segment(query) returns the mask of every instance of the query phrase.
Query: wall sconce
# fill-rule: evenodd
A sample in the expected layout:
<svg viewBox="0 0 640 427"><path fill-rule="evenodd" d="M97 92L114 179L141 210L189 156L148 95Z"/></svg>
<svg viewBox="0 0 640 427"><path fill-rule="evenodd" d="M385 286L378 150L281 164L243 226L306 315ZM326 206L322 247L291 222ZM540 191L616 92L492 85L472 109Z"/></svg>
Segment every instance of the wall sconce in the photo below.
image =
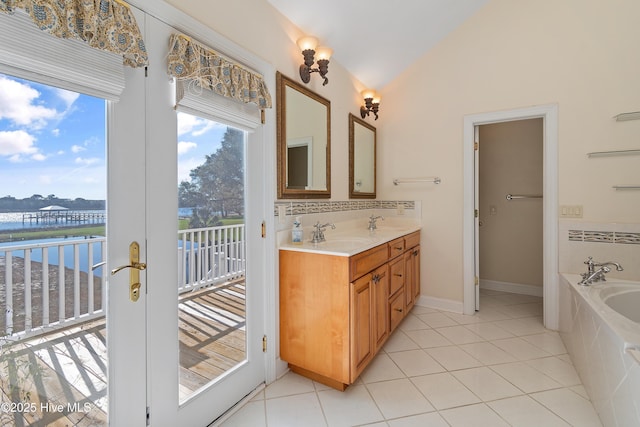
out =
<svg viewBox="0 0 640 427"><path fill-rule="evenodd" d="M376 121L378 118L378 114L380 101L380 97L378 93L371 89L367 89L361 92L364 99L365 105L360 107L360 111L362 119L363 119L371 113L375 114L374 115Z"/></svg>
<svg viewBox="0 0 640 427"><path fill-rule="evenodd" d="M333 52L329 47L317 47L318 41L315 37L309 36L300 38L297 42L297 46L301 49L304 60L304 64L300 65L300 74L301 80L305 83L309 83L312 72L318 72L323 79L324 79L323 86L329 82L327 77L329 60ZM314 56L317 52L317 62L318 68L311 68L314 64Z"/></svg>

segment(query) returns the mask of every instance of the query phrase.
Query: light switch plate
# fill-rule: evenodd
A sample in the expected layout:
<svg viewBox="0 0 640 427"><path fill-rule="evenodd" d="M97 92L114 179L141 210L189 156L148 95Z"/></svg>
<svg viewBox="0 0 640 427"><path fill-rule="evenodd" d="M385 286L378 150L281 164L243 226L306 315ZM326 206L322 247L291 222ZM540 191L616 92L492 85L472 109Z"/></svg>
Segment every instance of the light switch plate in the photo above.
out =
<svg viewBox="0 0 640 427"><path fill-rule="evenodd" d="M560 218L583 218L583 205L560 205Z"/></svg>

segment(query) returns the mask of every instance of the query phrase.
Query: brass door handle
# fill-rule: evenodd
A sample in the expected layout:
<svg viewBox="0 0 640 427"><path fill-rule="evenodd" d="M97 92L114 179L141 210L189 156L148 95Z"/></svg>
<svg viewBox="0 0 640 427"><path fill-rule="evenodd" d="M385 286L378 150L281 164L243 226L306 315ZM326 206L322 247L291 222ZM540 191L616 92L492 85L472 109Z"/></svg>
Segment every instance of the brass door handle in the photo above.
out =
<svg viewBox="0 0 640 427"><path fill-rule="evenodd" d="M122 270L127 268L131 268L139 270L145 270L146 268L146 264L144 263L138 263L140 262L129 265L127 265L121 266L116 268L111 271L111 275L114 275Z"/></svg>
<svg viewBox="0 0 640 427"><path fill-rule="evenodd" d="M147 266L146 263L139 262L139 244L134 241L129 245L129 258L130 264L121 266L116 268L111 271L112 276L126 268L130 268L130 301L135 302L139 299L141 286L140 279L140 271L145 270Z"/></svg>

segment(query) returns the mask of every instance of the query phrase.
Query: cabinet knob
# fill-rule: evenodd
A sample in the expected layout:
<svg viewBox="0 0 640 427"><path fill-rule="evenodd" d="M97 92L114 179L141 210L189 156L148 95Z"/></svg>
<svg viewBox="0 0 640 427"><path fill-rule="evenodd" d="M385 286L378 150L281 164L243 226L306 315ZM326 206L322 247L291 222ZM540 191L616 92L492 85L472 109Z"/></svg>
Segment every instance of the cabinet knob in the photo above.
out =
<svg viewBox="0 0 640 427"><path fill-rule="evenodd" d="M403 275L399 273L394 273L394 276L401 277L403 277Z"/></svg>
<svg viewBox="0 0 640 427"><path fill-rule="evenodd" d="M403 309L399 308L395 308L394 310L401 313L402 311L403 313Z"/></svg>

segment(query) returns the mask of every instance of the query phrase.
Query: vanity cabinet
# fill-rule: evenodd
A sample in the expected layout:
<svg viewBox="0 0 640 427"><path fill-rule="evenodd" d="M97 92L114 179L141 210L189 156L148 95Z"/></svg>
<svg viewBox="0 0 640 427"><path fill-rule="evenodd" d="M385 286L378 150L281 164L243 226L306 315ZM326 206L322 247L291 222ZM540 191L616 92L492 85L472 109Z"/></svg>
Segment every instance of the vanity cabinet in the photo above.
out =
<svg viewBox="0 0 640 427"><path fill-rule="evenodd" d="M357 379L413 305L419 288L419 248L420 231L418 231L350 256L342 256L308 251L280 250L280 358L289 363L290 370L342 391Z"/></svg>

